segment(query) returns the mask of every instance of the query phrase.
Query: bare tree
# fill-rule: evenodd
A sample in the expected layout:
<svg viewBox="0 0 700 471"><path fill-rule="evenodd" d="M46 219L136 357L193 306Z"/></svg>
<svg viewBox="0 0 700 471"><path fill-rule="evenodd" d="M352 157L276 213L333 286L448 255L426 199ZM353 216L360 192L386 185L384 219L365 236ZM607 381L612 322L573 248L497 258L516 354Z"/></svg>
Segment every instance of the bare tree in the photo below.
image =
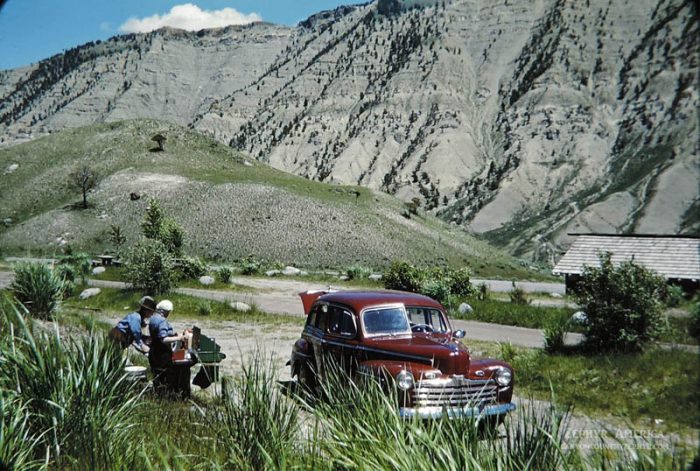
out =
<svg viewBox="0 0 700 471"><path fill-rule="evenodd" d="M69 178L69 185L73 188L80 190L82 194L82 205L83 209L88 209L87 195L88 191L94 188L97 184L99 177L96 171L87 166L83 166L78 170L72 173Z"/></svg>

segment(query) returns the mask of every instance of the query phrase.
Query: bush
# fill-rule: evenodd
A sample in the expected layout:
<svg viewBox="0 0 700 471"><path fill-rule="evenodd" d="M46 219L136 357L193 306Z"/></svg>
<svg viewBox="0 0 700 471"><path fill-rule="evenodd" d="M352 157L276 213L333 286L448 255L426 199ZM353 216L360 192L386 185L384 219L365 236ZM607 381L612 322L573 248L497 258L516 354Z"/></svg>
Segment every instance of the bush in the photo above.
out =
<svg viewBox="0 0 700 471"><path fill-rule="evenodd" d="M361 266L353 265L346 270L346 274L349 280L356 280L367 279L371 274L371 269Z"/></svg>
<svg viewBox="0 0 700 471"><path fill-rule="evenodd" d="M394 261L390 267L388 272L383 276L384 286L389 289L413 292L420 292L426 277L424 272L405 261Z"/></svg>
<svg viewBox="0 0 700 471"><path fill-rule="evenodd" d="M685 298L683 289L679 286L675 285L667 285L664 299L664 303L669 307L677 307L682 304Z"/></svg>
<svg viewBox="0 0 700 471"><path fill-rule="evenodd" d="M207 265L203 261L196 257L185 257L180 259L177 269L180 279L187 280L197 279L202 276L206 275L207 271Z"/></svg>
<svg viewBox="0 0 700 471"><path fill-rule="evenodd" d="M258 260L253 256L249 256L242 260L241 266L241 270L242 274L247 276L254 275L259 273L262 267L262 262Z"/></svg>
<svg viewBox="0 0 700 471"><path fill-rule="evenodd" d="M148 239L141 239L128 254L126 267L124 271L125 278L137 289L152 295L165 293L169 291L174 283L174 265L172 257L166 247L160 241Z"/></svg>
<svg viewBox="0 0 700 471"><path fill-rule="evenodd" d="M474 292L470 279L471 273L469 269L465 267L449 272L450 284L450 290L453 295L463 297L469 296Z"/></svg>
<svg viewBox="0 0 700 471"><path fill-rule="evenodd" d="M700 301L695 306L695 307L691 314L691 321L688 330L690 336L700 341Z"/></svg>
<svg viewBox="0 0 700 471"><path fill-rule="evenodd" d="M451 293L449 285L443 280L433 278L426 281L421 288L420 293L430 297L434 299L443 304L447 302L449 297Z"/></svg>
<svg viewBox="0 0 700 471"><path fill-rule="evenodd" d="M78 277L75 267L71 265L57 265L54 270L55 274L61 279L63 280L63 297L64 299L73 295L75 291L77 285L76 281Z"/></svg>
<svg viewBox="0 0 700 471"><path fill-rule="evenodd" d="M485 283L481 283L478 287L477 289L476 296L478 300L482 301L486 301L490 299L490 295L489 292L488 287Z"/></svg>
<svg viewBox="0 0 700 471"><path fill-rule="evenodd" d="M513 280L512 284L512 288L509 294L510 302L514 304L523 305L529 304L529 301L526 296L525 291L521 288L516 286L515 282Z"/></svg>
<svg viewBox="0 0 700 471"><path fill-rule="evenodd" d="M171 218L166 217L161 205L157 199L151 199L142 223L141 225L144 236L149 239L160 241L171 254L180 254L184 241L184 232L180 225Z"/></svg>
<svg viewBox="0 0 700 471"><path fill-rule="evenodd" d="M569 320L562 317L553 317L546 325L543 332L544 340L544 349L549 353L555 353L560 352L564 349L565 341L565 337L569 327Z"/></svg>
<svg viewBox="0 0 700 471"><path fill-rule="evenodd" d="M230 267L224 266L218 270L219 278L222 283L228 283L230 282L233 275L233 271Z"/></svg>
<svg viewBox="0 0 700 471"><path fill-rule="evenodd" d="M197 311L200 316L210 316L212 312L212 307L210 303L208 302L200 302L197 306Z"/></svg>
<svg viewBox="0 0 700 471"><path fill-rule="evenodd" d="M662 301L666 288L665 280L649 270L630 261L623 262L617 267L613 266L610 253L600 255L600 268L586 266L574 295L575 302L588 314L584 332L586 345L593 351L613 350L622 351L639 351L648 342L658 337L662 327Z"/></svg>
<svg viewBox="0 0 700 471"><path fill-rule="evenodd" d="M22 303L32 316L42 319L49 319L57 309L64 293L65 285L62 278L47 265L40 263L21 263L14 268L14 279L10 288L17 300Z"/></svg>
<svg viewBox="0 0 700 471"><path fill-rule="evenodd" d="M79 276L84 284L91 273L92 263L92 259L87 253L81 252L74 253L69 247L64 255L58 257L58 266L61 267L68 266L72 267L77 276L69 280L75 282Z"/></svg>

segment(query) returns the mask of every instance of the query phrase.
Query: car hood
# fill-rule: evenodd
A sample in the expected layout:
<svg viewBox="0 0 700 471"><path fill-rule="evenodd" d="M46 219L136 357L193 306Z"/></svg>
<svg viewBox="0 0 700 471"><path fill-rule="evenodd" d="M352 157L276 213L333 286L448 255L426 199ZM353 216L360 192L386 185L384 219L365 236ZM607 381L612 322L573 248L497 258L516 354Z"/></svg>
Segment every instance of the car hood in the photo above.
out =
<svg viewBox="0 0 700 471"><path fill-rule="evenodd" d="M370 352L373 359L397 360L427 364L439 369L445 374L462 374L467 375L469 370L469 352L460 342L448 341L443 337L434 337L423 335L414 335L398 337L380 337L365 340L364 347Z"/></svg>

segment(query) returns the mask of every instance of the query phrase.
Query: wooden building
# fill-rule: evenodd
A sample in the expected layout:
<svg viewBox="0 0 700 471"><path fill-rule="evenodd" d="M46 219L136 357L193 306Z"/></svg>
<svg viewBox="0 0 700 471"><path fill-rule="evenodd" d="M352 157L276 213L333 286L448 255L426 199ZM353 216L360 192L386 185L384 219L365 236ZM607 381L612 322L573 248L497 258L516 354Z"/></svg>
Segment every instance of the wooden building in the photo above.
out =
<svg viewBox="0 0 700 471"><path fill-rule="evenodd" d="M681 286L688 293L700 291L700 237L696 236L584 234L568 234L575 237L574 243L559 261L553 270L553 275L565 275L567 291L573 287L580 278L585 266L600 266L599 255L610 251L613 264L618 264L624 261L631 261L653 271L667 279L669 283Z"/></svg>

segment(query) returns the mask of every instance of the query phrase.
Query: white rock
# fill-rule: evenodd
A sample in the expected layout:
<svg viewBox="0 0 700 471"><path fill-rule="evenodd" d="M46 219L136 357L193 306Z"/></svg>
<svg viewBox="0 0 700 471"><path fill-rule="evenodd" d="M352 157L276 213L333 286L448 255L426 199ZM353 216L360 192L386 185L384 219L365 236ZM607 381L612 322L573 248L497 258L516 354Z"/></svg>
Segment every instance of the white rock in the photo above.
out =
<svg viewBox="0 0 700 471"><path fill-rule="evenodd" d="M577 311L572 315L571 320L573 322L581 324L585 324L587 321L587 316L585 312L581 311Z"/></svg>
<svg viewBox="0 0 700 471"><path fill-rule="evenodd" d="M15 163L13 163L7 167L4 173L6 174L10 174L17 170L19 167L19 165Z"/></svg>
<svg viewBox="0 0 700 471"><path fill-rule="evenodd" d="M247 312L251 310L251 308L248 304L241 302L233 302L229 303L230 307L237 311L242 312Z"/></svg>
<svg viewBox="0 0 700 471"><path fill-rule="evenodd" d="M338 278L340 279L338 280L345 281L349 280L349 277L346 275L340 275Z"/></svg>
<svg viewBox="0 0 700 471"><path fill-rule="evenodd" d="M554 292L553 292L549 294L553 298L561 298L563 297L562 294Z"/></svg>
<svg viewBox="0 0 700 471"><path fill-rule="evenodd" d="M206 286L206 285L210 285L214 284L215 280L213 277L205 275L199 278L199 283Z"/></svg>
<svg viewBox="0 0 700 471"><path fill-rule="evenodd" d="M301 270L291 266L287 266L283 271L282 269L282 274L286 276L296 276L300 274Z"/></svg>
<svg viewBox="0 0 700 471"><path fill-rule="evenodd" d="M244 161L244 165L250 167L254 166L253 165L252 163L248 161Z"/></svg>
<svg viewBox="0 0 700 471"><path fill-rule="evenodd" d="M265 274L266 276L271 277L279 275L281 272L278 270L268 270L270 271L266 271Z"/></svg>
<svg viewBox="0 0 700 471"><path fill-rule="evenodd" d="M380 274L372 274L368 276L368 279L372 281L379 281L382 279L382 275Z"/></svg>
<svg viewBox="0 0 700 471"><path fill-rule="evenodd" d="M104 273L106 270L106 268L102 266L99 266L92 269L92 274L94 275L98 275Z"/></svg>
<svg viewBox="0 0 700 471"><path fill-rule="evenodd" d="M304 270L300 271L299 275L302 276L308 276L309 273L306 271L302 271Z"/></svg>
<svg viewBox="0 0 700 471"><path fill-rule="evenodd" d="M458 308L458 312L461 314L469 314L473 313L473 308L467 303L461 303Z"/></svg>
<svg viewBox="0 0 700 471"><path fill-rule="evenodd" d="M81 292L79 296L80 299L86 299L97 295L101 292L100 288L88 288Z"/></svg>

